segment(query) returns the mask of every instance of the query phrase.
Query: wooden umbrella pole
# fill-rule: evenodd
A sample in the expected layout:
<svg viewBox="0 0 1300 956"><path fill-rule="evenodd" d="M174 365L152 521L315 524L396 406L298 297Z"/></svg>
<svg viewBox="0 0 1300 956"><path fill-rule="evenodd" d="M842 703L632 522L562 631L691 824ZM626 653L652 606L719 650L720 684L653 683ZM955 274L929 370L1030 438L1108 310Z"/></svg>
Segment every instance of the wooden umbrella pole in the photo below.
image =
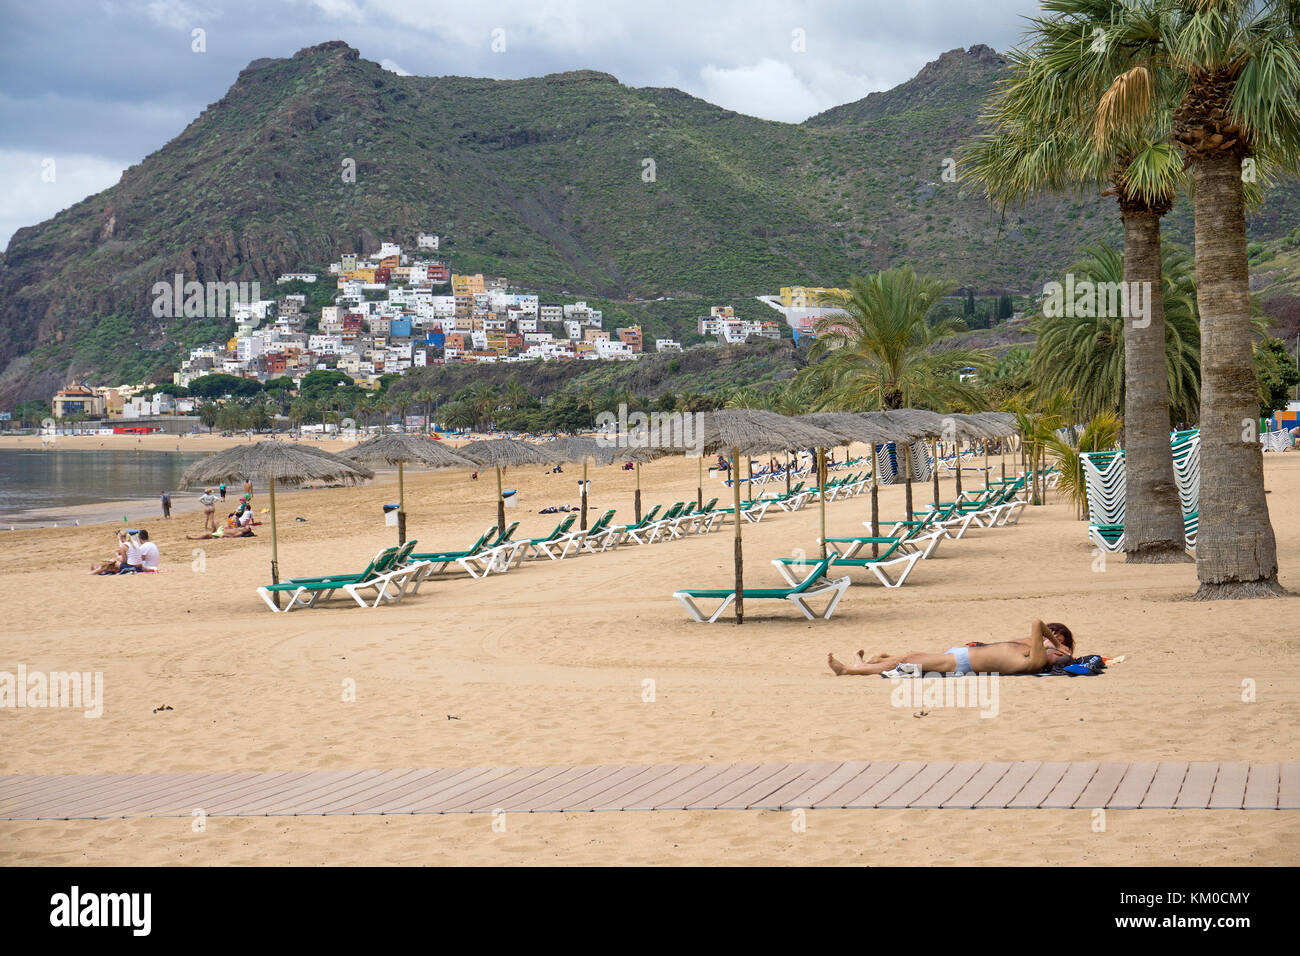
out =
<svg viewBox="0 0 1300 956"><path fill-rule="evenodd" d="M584 456L583 465L583 474L581 494L581 507L580 530L586 531L587 527L588 495L588 465L587 460Z"/></svg>
<svg viewBox="0 0 1300 956"><path fill-rule="evenodd" d="M697 489L697 510L702 510L702 494L703 472L703 462L704 456L702 450L698 462Z"/></svg>
<svg viewBox="0 0 1300 956"><path fill-rule="evenodd" d="M991 478L989 456L989 439L985 438L983 446L984 460L985 490L989 487Z"/></svg>
<svg viewBox="0 0 1300 956"><path fill-rule="evenodd" d="M278 550L274 475L270 480L270 513L272 546L271 575L273 584L279 584L278 561ZM275 591L274 598L276 608L280 609L280 591Z"/></svg>
<svg viewBox="0 0 1300 956"><path fill-rule="evenodd" d="M398 461L399 495L398 522L397 520L398 532L399 546L404 544L406 539L406 516L404 508L404 462Z"/></svg>
<svg viewBox="0 0 1300 956"><path fill-rule="evenodd" d="M817 448L818 464L820 511L820 528L821 556L824 560L827 556L826 529L826 510L825 487L827 475L827 469L824 448Z"/></svg>
<svg viewBox="0 0 1300 956"><path fill-rule="evenodd" d="M740 466L738 447L732 446L732 461L736 472L733 487L734 510L733 514L734 532L734 562L736 599L734 603L736 625L743 624L743 562L741 525Z"/></svg>
<svg viewBox="0 0 1300 956"><path fill-rule="evenodd" d="M495 465L498 490L498 535L503 534L505 529L504 498L502 482L501 465Z"/></svg>
<svg viewBox="0 0 1300 956"><path fill-rule="evenodd" d="M877 449L874 441L871 445L872 473L871 498L871 537L880 537L879 526L879 510L878 491L879 487ZM879 557L879 542L873 542L872 548L873 557Z"/></svg>
<svg viewBox="0 0 1300 956"><path fill-rule="evenodd" d="M641 520L641 514L642 506L641 502L640 471L641 464L638 460L636 464L636 485L634 499L634 515L636 523Z"/></svg>
<svg viewBox="0 0 1300 956"><path fill-rule="evenodd" d="M786 492L788 496L791 491L791 479L790 454L788 449L785 455L785 476Z"/></svg>
<svg viewBox="0 0 1300 956"><path fill-rule="evenodd" d="M955 492L956 490L955 500L960 501L962 493L962 485L961 440L959 437L955 444L954 458L955 464Z"/></svg>
<svg viewBox="0 0 1300 956"><path fill-rule="evenodd" d="M936 510L940 501L940 492L938 466L940 459L940 453L939 446L937 441L932 440L932 480L934 499Z"/></svg>

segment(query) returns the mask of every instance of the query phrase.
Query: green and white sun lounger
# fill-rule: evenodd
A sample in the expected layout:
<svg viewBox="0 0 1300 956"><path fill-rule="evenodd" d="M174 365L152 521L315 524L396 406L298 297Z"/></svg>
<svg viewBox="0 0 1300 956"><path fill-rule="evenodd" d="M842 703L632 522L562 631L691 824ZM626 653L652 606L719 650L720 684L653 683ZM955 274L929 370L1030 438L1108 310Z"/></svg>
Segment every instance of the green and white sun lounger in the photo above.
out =
<svg viewBox="0 0 1300 956"><path fill-rule="evenodd" d="M830 567L835 569L864 568L871 571L880 583L891 589L901 587L918 561L922 560L923 554L919 550L908 553L901 553L902 539L895 537L854 537L850 538L827 538L827 544L849 544L842 554L829 553ZM771 562L791 586L798 582L791 572L814 566L817 562L807 558L779 558ZM862 546L873 543L888 544L887 550L878 557L854 557ZM892 577L889 568L897 568Z"/></svg>
<svg viewBox="0 0 1300 956"><path fill-rule="evenodd" d="M432 562L436 567L434 573L441 572L446 566L459 560L476 554L488 546L489 539L498 531L494 524L486 530L470 548L460 551L439 552L415 554L410 554L410 561Z"/></svg>
<svg viewBox="0 0 1300 956"><path fill-rule="evenodd" d="M785 600L795 605L808 620L814 620L818 617L807 603L810 599L830 595L831 599L824 613L819 616L826 620L830 618L851 582L848 576L832 580L825 575L831 562L829 558L816 563L805 578L795 586L789 588L745 589L743 595L745 600ZM737 592L733 589L684 589L674 592L674 598L680 601L694 621L713 623L734 603ZM722 604L707 618L696 604L695 600L709 600L720 599Z"/></svg>
<svg viewBox="0 0 1300 956"><path fill-rule="evenodd" d="M403 564L402 560L409 556L416 542L411 540L404 547L383 549L363 572L311 578L299 578L258 588L258 593L273 611L290 611L296 608L315 607L322 600L328 600L337 590L343 590L362 607L375 607L382 603L394 603L404 595L411 584L426 577L431 567L423 563ZM274 594L288 595L288 604L282 609L276 607ZM372 590L375 596L372 604L364 595Z"/></svg>

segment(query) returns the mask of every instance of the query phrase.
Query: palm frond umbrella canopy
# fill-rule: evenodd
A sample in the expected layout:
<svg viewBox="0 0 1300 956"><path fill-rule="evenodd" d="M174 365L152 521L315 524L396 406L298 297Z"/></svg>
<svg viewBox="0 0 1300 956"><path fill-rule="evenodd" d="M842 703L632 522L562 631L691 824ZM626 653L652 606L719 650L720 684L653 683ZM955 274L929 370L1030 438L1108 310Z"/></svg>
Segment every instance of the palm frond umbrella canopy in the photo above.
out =
<svg viewBox="0 0 1300 956"><path fill-rule="evenodd" d="M593 461L599 465L608 465L614 461L614 449L593 439L571 436L554 439L537 446L542 450L556 463L582 462L583 471L581 487L581 505L580 530L587 530L588 494L588 461Z"/></svg>
<svg viewBox="0 0 1300 956"><path fill-rule="evenodd" d="M832 432L846 443L855 441L869 444L871 448L872 478L871 495L871 516L873 535L879 534L876 530L879 520L879 512L876 445L894 440L884 428L861 415L847 412L818 412L799 416L802 420ZM826 557L824 488L823 486L821 505L822 555ZM873 543L873 555L879 555L879 543ZM824 470L819 468L819 475Z"/></svg>
<svg viewBox="0 0 1300 956"><path fill-rule="evenodd" d="M706 455L728 450L733 460L733 490L734 562L736 599L734 604L737 624L743 624L743 563L741 501L740 491L741 479L740 455L748 456L780 453L792 448L832 447L840 441L834 434L809 423L767 411L752 409L726 409L703 414L701 431L696 447Z"/></svg>
<svg viewBox="0 0 1300 956"><path fill-rule="evenodd" d="M1004 440L1019 435L1015 415L1008 412L981 412L972 416L980 421L989 431L989 437L999 439L1002 479L1006 479L1006 469L1005 460L1006 444ZM986 476L989 472L987 457L987 441L985 447L985 461Z"/></svg>
<svg viewBox="0 0 1300 956"><path fill-rule="evenodd" d="M914 513L912 493L911 443L917 440L937 436L942 426L942 417L934 413L912 409L894 409L890 410L862 413L861 417L878 426L891 436L889 440L895 444L904 446L903 460L905 483L905 507L907 520L911 521ZM873 530L875 530L875 519L873 519Z"/></svg>
<svg viewBox="0 0 1300 956"><path fill-rule="evenodd" d="M1003 424L1001 420L985 418L983 414L960 414L954 413L946 417L952 420L953 427L950 433L957 444L956 490L959 498L962 492L962 476L960 462L960 441L982 442L984 446L986 488L988 483L989 469L987 443L990 439L1004 437L1009 434L1014 434L1014 425Z"/></svg>
<svg viewBox="0 0 1300 956"><path fill-rule="evenodd" d="M253 444L231 447L192 464L182 475L181 487L202 487L245 480L266 481L269 486L272 545L271 573L273 584L279 584L275 487L277 483L284 485L298 485L310 482L352 482L373 478L374 472L360 464L339 455L305 445L272 441L264 441Z"/></svg>
<svg viewBox="0 0 1300 956"><path fill-rule="evenodd" d="M553 461L539 446L510 438L497 438L475 441L456 449L456 453L481 466L493 466L496 471L498 498L498 533L504 532L505 526L504 503L501 468L519 465L548 465Z"/></svg>
<svg viewBox="0 0 1300 956"><path fill-rule="evenodd" d="M399 492L398 521L398 532L399 544L404 544L406 539L406 514L404 504L404 466L409 464L427 468L471 468L476 464L437 441L416 433L389 433L376 436L355 446L344 455L349 460L371 464L397 465L398 470Z"/></svg>

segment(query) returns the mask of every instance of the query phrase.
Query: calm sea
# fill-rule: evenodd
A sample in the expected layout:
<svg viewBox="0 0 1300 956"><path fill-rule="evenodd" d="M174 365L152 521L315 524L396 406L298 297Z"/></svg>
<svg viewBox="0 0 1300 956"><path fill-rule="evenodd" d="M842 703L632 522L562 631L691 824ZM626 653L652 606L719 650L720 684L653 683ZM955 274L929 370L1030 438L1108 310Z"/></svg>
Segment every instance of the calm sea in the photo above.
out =
<svg viewBox="0 0 1300 956"><path fill-rule="evenodd" d="M178 493L180 476L186 467L204 455L194 453L118 450L52 450L0 448L0 521L3 525L62 522L58 509L116 501L157 499L161 492L168 491L176 498L181 494L191 496L197 492Z"/></svg>

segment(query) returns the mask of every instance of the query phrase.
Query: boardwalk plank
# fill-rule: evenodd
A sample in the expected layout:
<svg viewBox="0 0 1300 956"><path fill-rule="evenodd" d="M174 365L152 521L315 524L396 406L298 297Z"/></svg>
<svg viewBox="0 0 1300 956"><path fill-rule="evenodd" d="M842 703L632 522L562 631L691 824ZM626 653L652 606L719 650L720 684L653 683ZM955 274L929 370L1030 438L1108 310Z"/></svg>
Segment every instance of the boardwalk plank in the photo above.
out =
<svg viewBox="0 0 1300 956"><path fill-rule="evenodd" d="M480 766L455 770L448 774L439 774L390 802L386 802L382 809L374 811L386 814L413 813L417 808L428 804L439 796L463 784L477 780L482 783L495 768ZM511 768L503 768L507 771Z"/></svg>
<svg viewBox="0 0 1300 956"><path fill-rule="evenodd" d="M1157 762L1139 762L1131 764L1116 789L1114 794L1106 806L1107 809L1136 809L1140 807L1143 799L1159 767Z"/></svg>
<svg viewBox="0 0 1300 956"><path fill-rule="evenodd" d="M1241 809L1245 798L1247 778L1250 770L1250 764L1242 762L1219 763L1219 770L1208 805L1208 809Z"/></svg>
<svg viewBox="0 0 1300 956"><path fill-rule="evenodd" d="M1220 764L1212 762L1192 762L1173 805L1177 809L1204 809L1208 807Z"/></svg>
<svg viewBox="0 0 1300 956"><path fill-rule="evenodd" d="M1173 808L1189 766L1188 762L1161 762L1140 805L1141 808L1155 808L1164 809Z"/></svg>
<svg viewBox="0 0 1300 956"><path fill-rule="evenodd" d="M1038 761L1022 761L1013 763L1005 775L982 797L973 804L977 808L1004 808L1018 795L1025 785L1037 772L1041 765Z"/></svg>
<svg viewBox="0 0 1300 956"><path fill-rule="evenodd" d="M1281 765L1277 809L1300 809L1300 763L1289 762Z"/></svg>
<svg viewBox="0 0 1300 956"><path fill-rule="evenodd" d="M1007 808L1038 808L1055 787L1070 766L1065 762L1043 762L1026 782L1018 794L1005 804Z"/></svg>
<svg viewBox="0 0 1300 956"><path fill-rule="evenodd" d="M982 762L960 762L953 765L950 770L927 789L910 802L910 806L920 808L941 808L944 802L960 790L984 766Z"/></svg>
<svg viewBox="0 0 1300 956"><path fill-rule="evenodd" d="M942 808L974 808L979 800L989 793L992 789L1012 768L1012 761L982 763L975 774L952 795L939 803Z"/></svg>
<svg viewBox="0 0 1300 956"><path fill-rule="evenodd" d="M851 808L874 807L897 791L926 768L925 762L906 761L897 763L894 768L882 776L873 784L854 795L846 795L844 807Z"/></svg>
<svg viewBox="0 0 1300 956"><path fill-rule="evenodd" d="M663 765L664 769L646 774L639 778L639 784L619 794L611 794L608 800L593 809L605 811L622 810L631 805L636 805L651 798L671 785L696 773L708 765L700 764L679 765Z"/></svg>
<svg viewBox="0 0 1300 956"><path fill-rule="evenodd" d="M616 777L627 771L627 767L613 765L594 768L595 772L579 780L571 781L535 799L528 812L555 812L563 810L566 802L574 799L580 794L589 793L602 786L608 788Z"/></svg>
<svg viewBox="0 0 1300 956"><path fill-rule="evenodd" d="M449 812L473 809L490 811L500 809L502 800L535 784L540 780L551 778L558 771L550 765L531 765L513 768L504 775L489 774L466 781L463 785L447 788L438 797L424 801L419 812Z"/></svg>
<svg viewBox="0 0 1300 956"><path fill-rule="evenodd" d="M600 770L600 766L588 765L565 768L559 768L560 773L551 773L537 778L528 785L516 789L511 795L498 797L495 806L483 806L481 812L498 809L511 812L530 812L537 801L544 799L567 786L593 777Z"/></svg>
<svg viewBox="0 0 1300 956"><path fill-rule="evenodd" d="M659 778L674 768L672 764L656 764L642 767L639 771L593 794L572 800L568 809L576 811L594 812L599 809L616 808L624 797L640 788L649 780Z"/></svg>
<svg viewBox="0 0 1300 956"><path fill-rule="evenodd" d="M786 807L802 806L814 809L841 787L868 771L872 764L867 761L847 761L821 781L811 786L795 800L788 801Z"/></svg>
<svg viewBox="0 0 1300 956"><path fill-rule="evenodd" d="M1243 802L1243 809L1275 809L1278 804L1280 777L1280 765L1276 763L1252 765L1248 778L1245 796Z"/></svg>
<svg viewBox="0 0 1300 956"><path fill-rule="evenodd" d="M717 799L717 809L748 809L756 802L764 800L778 789L798 777L805 767L805 764L768 764L746 777L749 782L745 788L737 793L730 793L725 798Z"/></svg>
<svg viewBox="0 0 1300 956"><path fill-rule="evenodd" d="M592 801L598 801L606 794L615 789L626 785L648 771L651 765L626 765L609 767L612 773L599 779L594 778L582 781L580 786L567 793L560 791L550 795L535 808L539 811L591 812L585 805Z"/></svg>
<svg viewBox="0 0 1300 956"><path fill-rule="evenodd" d="M1043 809L1067 809L1073 807L1097 771L1098 763L1079 763L1070 763L1065 773L1040 804Z"/></svg>
<svg viewBox="0 0 1300 956"><path fill-rule="evenodd" d="M883 808L908 808L935 784L952 771L956 764L949 761L936 761L927 763L922 770L891 794L879 800L875 806Z"/></svg>
<svg viewBox="0 0 1300 956"><path fill-rule="evenodd" d="M798 805L794 802L814 784L837 771L844 764L830 760L805 764L804 772L753 806L758 809L785 809L795 805L807 806L806 802Z"/></svg>
<svg viewBox="0 0 1300 956"><path fill-rule="evenodd" d="M1098 765L1097 771L1072 806L1078 808L1104 808L1113 796L1128 770L1130 764L1118 762L1103 762Z"/></svg>

